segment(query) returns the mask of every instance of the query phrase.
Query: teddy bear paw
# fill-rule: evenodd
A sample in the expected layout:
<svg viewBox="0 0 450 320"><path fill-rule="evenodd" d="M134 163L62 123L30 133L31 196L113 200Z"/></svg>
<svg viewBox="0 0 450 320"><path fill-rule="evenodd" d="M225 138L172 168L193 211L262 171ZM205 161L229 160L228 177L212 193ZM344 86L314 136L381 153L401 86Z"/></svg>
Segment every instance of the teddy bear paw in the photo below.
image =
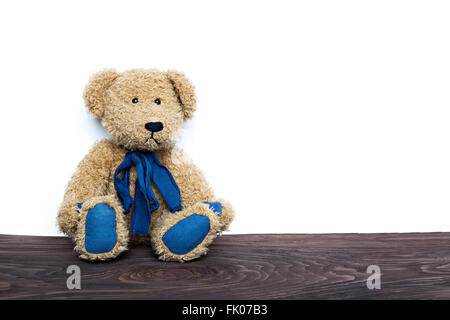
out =
<svg viewBox="0 0 450 320"><path fill-rule="evenodd" d="M99 203L92 209L88 210L85 221L85 248L87 252L96 254L109 252L113 249L117 242L116 223L115 210L103 203Z"/></svg>
<svg viewBox="0 0 450 320"><path fill-rule="evenodd" d="M192 260L206 253L208 246L221 230L222 226L220 219L222 212L222 204L219 202L204 202L187 209L174 214L168 213L162 224L156 227L152 233L152 244L157 254L159 254L161 260L182 262Z"/></svg>
<svg viewBox="0 0 450 320"><path fill-rule="evenodd" d="M81 258L88 260L105 260L114 258L126 249L126 245L128 241L128 232L126 229L121 210L116 210L117 204L111 199L96 199L84 203L81 207L80 212L80 219L76 237L76 245L75 250L79 252ZM101 201L106 200L106 202Z"/></svg>

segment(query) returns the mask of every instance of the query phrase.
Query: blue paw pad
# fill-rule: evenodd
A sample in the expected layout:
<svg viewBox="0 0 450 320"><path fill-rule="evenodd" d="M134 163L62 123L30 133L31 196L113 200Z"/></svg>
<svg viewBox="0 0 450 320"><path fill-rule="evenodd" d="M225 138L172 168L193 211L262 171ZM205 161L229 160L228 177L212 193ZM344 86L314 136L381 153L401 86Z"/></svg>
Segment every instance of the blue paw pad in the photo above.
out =
<svg viewBox="0 0 450 320"><path fill-rule="evenodd" d="M89 210L86 216L85 229L85 249L90 253L103 253L108 252L113 249L117 242L116 225L116 215L114 209L103 203L99 203L93 208Z"/></svg>
<svg viewBox="0 0 450 320"><path fill-rule="evenodd" d="M208 217L196 214L193 214L178 222L166 232L162 238L164 243L171 252L179 255L186 254L191 251L201 243L210 230L210 221Z"/></svg>
<svg viewBox="0 0 450 320"><path fill-rule="evenodd" d="M219 202L205 202L203 203L208 204L210 209L214 211L213 212L217 213L218 216L221 216L222 212L222 204Z"/></svg>

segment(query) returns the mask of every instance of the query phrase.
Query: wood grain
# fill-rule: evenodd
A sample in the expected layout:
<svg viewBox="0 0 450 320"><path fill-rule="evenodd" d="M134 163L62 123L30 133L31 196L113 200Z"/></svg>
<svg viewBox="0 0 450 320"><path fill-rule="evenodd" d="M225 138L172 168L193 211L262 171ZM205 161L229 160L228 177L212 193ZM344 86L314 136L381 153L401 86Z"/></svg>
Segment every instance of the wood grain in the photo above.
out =
<svg viewBox="0 0 450 320"><path fill-rule="evenodd" d="M183 264L157 261L150 248L144 246L134 247L114 261L103 263L86 262L77 258L70 240L62 237L43 237L0 235L0 299L226 299L450 299L450 233L424 233L420 234L327 234L305 235L294 234L274 235L227 235L218 238L211 247L210 253L198 260ZM82 275L81 290L70 290L66 288L67 267L74 264L80 266ZM381 290L367 290L366 281L370 275L366 273L367 267L374 264L381 268Z"/></svg>

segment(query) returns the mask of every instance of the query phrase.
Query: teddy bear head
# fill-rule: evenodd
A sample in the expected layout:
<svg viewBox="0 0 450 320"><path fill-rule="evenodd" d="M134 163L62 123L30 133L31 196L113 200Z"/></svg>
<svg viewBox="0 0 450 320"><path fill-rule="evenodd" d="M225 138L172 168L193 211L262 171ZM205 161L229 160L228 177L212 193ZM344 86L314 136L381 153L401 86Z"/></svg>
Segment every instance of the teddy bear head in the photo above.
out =
<svg viewBox="0 0 450 320"><path fill-rule="evenodd" d="M92 76L84 91L84 99L89 112L100 119L103 125L115 143L124 147L129 150L138 150L155 151L173 146L175 140L184 122L192 117L196 107L196 99L193 85L182 73L174 71L167 71L136 69L120 73L114 70L104 70Z"/></svg>

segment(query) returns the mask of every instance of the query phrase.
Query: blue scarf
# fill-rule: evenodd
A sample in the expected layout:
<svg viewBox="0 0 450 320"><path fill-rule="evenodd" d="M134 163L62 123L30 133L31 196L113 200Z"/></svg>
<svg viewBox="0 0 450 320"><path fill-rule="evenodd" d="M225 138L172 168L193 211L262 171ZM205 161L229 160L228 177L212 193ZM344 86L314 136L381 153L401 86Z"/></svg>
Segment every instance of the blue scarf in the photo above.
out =
<svg viewBox="0 0 450 320"><path fill-rule="evenodd" d="M181 204L180 191L173 177L168 169L162 165L154 152L136 151L130 151L126 153L124 160L115 171L114 178L114 184L116 191L125 211L125 215L129 213L131 206L134 206L134 209L131 224L131 229L134 234L138 233L142 235L147 235L151 220L151 213L159 208L159 203L152 190L151 181L153 182L164 199L172 213L181 209ZM129 192L130 180L130 171L134 163L136 169L137 177L135 185L135 192L134 201ZM123 177L118 177L121 172Z"/></svg>

